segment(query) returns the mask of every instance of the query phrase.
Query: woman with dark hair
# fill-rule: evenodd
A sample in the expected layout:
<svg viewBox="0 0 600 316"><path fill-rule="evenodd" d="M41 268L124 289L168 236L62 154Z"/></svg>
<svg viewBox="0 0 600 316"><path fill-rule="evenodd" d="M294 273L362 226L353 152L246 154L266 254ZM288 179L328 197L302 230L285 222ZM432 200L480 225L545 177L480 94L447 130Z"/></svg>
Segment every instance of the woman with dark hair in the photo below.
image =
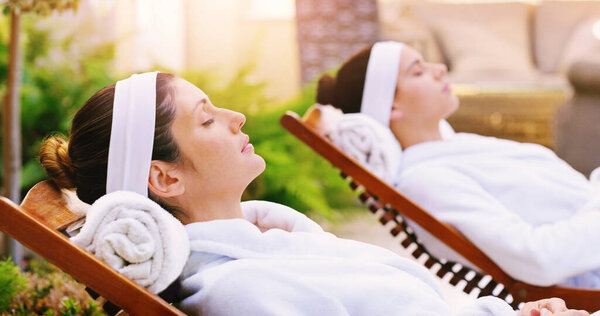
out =
<svg viewBox="0 0 600 316"><path fill-rule="evenodd" d="M303 215L281 205L254 204L253 210L243 210L240 202L242 193L248 184L265 169L264 160L255 153L247 135L241 131L246 119L242 114L214 106L204 92L183 79L167 74L147 73L133 76L99 91L86 102L73 118L70 140L50 136L41 149L40 159L52 180L62 188L75 188L78 196L94 208L100 201L108 199L115 190L132 191L160 203L184 224L190 243L191 253L181 276L182 290L180 307L187 313L197 315L445 315L452 313L429 273L417 264L378 247L339 238L325 232L316 224ZM490 297L480 299L458 314L464 315L515 315L514 311L501 300ZM548 299L527 304L518 315L545 312L561 315L584 315L588 313L568 310L560 299Z"/></svg>
<svg viewBox="0 0 600 316"><path fill-rule="evenodd" d="M397 42L382 42L361 51L342 65L335 78L325 75L319 80L317 101L322 104L331 104L346 113L364 113L390 129L402 149L402 156L397 173L393 175L396 188L440 220L455 227L481 249L512 277L537 285L546 286L557 284L580 287L600 288L600 243L596 242L600 236L600 194L594 181L590 181L556 156L552 151L542 146L465 133L458 133L448 138L443 138L438 124L458 108L458 98L452 94L445 65L426 62L415 49ZM437 241L425 231L416 227L423 242L438 256L466 263L462 257Z"/></svg>

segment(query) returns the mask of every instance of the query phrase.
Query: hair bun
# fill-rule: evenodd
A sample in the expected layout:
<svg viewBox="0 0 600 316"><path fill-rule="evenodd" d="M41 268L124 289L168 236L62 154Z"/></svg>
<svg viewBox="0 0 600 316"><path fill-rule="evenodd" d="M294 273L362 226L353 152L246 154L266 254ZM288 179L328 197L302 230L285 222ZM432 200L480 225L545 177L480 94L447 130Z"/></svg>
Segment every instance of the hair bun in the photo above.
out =
<svg viewBox="0 0 600 316"><path fill-rule="evenodd" d="M328 104L336 106L336 79L331 76L327 74L325 74L319 79L318 83L316 101L319 103L324 105Z"/></svg>
<svg viewBox="0 0 600 316"><path fill-rule="evenodd" d="M55 136L51 136L44 141L40 150L40 161L50 179L62 188L75 188L74 179L74 171L71 164L71 160L69 156L68 147L68 142L63 138Z"/></svg>

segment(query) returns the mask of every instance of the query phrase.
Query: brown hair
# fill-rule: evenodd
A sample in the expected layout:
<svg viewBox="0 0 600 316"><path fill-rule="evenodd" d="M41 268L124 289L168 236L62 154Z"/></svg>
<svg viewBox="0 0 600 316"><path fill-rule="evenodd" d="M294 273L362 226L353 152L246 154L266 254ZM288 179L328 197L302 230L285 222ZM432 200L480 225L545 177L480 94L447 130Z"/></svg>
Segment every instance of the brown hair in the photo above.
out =
<svg viewBox="0 0 600 316"><path fill-rule="evenodd" d="M318 84L316 101L321 104L330 104L335 107L340 109L345 113L358 113L360 110L367 67L371 51L372 45L363 49L354 55L347 61L339 69L335 78L327 74L323 75L319 80Z"/></svg>
<svg viewBox="0 0 600 316"><path fill-rule="evenodd" d="M87 100L83 106L76 113L72 121L70 139L66 140L60 136L50 136L44 142L40 150L40 161L52 181L62 188L76 188L77 195L83 201L90 204L106 193L107 164L112 122L112 111L115 89L115 83L100 90ZM171 82L177 77L170 74L158 73L156 83L156 117L152 159L173 162L179 158L179 150L172 136L170 128L175 115L175 92Z"/></svg>

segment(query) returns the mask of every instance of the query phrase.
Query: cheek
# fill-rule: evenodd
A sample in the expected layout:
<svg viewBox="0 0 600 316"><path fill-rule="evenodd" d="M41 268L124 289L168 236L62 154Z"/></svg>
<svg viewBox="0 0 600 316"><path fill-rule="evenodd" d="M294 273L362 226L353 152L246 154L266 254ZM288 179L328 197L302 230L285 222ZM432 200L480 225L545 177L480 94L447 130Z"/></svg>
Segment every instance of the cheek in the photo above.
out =
<svg viewBox="0 0 600 316"><path fill-rule="evenodd" d="M231 146L227 146L222 142L213 140L211 141L207 141L202 143L202 148L199 148L199 157L197 157L198 161L202 163L204 171L213 174L217 172L221 172L227 169L230 165L233 159L234 154L231 149Z"/></svg>
<svg viewBox="0 0 600 316"><path fill-rule="evenodd" d="M405 106L405 111L410 112L421 112L427 103L431 102L431 93L421 85L416 82L415 83L409 84L403 86L401 92L402 90L401 98L402 102Z"/></svg>

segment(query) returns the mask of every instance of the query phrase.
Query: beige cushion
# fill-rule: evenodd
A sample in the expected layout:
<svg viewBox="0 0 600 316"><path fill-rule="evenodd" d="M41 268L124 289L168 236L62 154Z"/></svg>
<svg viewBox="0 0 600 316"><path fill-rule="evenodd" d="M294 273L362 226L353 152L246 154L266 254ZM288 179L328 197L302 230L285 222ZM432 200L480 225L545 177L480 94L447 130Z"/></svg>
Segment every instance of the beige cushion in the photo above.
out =
<svg viewBox="0 0 600 316"><path fill-rule="evenodd" d="M581 61L590 59L600 62L600 16L597 16L590 19L580 22L577 27L569 36L565 45L557 68L557 72L566 73L571 65L578 61ZM597 30L593 31L595 27Z"/></svg>
<svg viewBox="0 0 600 316"><path fill-rule="evenodd" d="M556 72L560 62L561 56L564 54L563 49L566 45L572 32L574 32L578 25L582 21L586 20L593 16L600 16L600 1L546 1L539 3L535 11L534 30L534 52L537 68L542 71L548 73Z"/></svg>
<svg viewBox="0 0 600 316"><path fill-rule="evenodd" d="M528 22L531 6L524 3L443 3L428 2L414 5L414 12L424 24L429 26L435 33L443 53L450 66L450 71L454 78L460 78L465 81L470 77L482 79L494 79L505 80L509 78L522 79L535 76L534 66L532 60Z"/></svg>
<svg viewBox="0 0 600 316"><path fill-rule="evenodd" d="M403 2L397 1L383 1L378 3L378 18L381 35L381 40L392 40L406 43L419 51L427 61L432 62L440 63L444 61L437 43L431 30L430 30L411 14L411 10L410 6Z"/></svg>

